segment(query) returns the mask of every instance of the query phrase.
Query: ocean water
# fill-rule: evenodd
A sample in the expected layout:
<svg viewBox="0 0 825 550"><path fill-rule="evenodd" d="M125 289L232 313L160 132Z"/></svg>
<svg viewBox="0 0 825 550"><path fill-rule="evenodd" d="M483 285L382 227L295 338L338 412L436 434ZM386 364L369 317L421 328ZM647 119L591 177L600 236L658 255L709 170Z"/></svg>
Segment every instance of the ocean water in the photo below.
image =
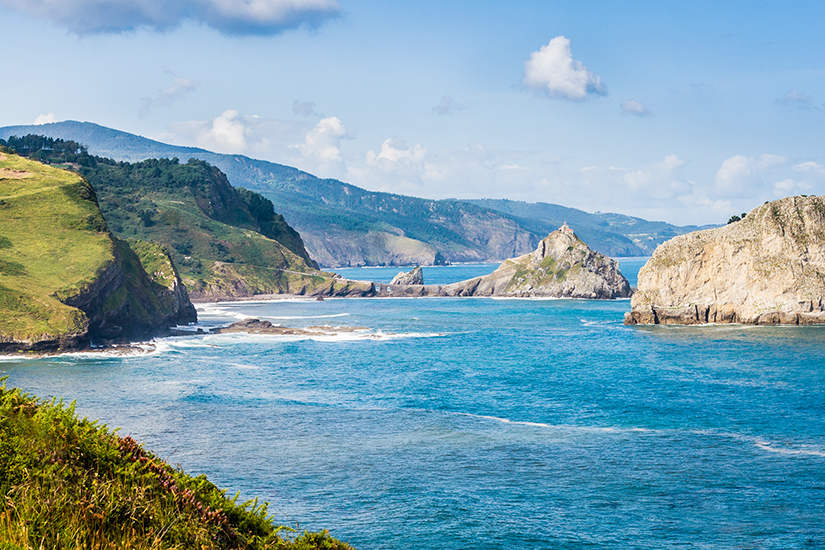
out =
<svg viewBox="0 0 825 550"><path fill-rule="evenodd" d="M325 528L360 548L825 548L825 327L624 327L621 320L629 301L505 300L474 298L401 298L211 304L200 307L204 327L253 316L292 326L333 325L366 328L309 338L232 335L178 337L159 340L154 354L126 357L78 355L44 359L0 361L0 373L12 384L39 395L76 399L78 411L135 436L153 451L192 473L205 473L220 486L265 499L278 522L313 529ZM446 282L495 268L491 265L427 268L424 278ZM362 279L387 277L381 269L346 270ZM643 260L622 260L621 268L632 281Z"/></svg>

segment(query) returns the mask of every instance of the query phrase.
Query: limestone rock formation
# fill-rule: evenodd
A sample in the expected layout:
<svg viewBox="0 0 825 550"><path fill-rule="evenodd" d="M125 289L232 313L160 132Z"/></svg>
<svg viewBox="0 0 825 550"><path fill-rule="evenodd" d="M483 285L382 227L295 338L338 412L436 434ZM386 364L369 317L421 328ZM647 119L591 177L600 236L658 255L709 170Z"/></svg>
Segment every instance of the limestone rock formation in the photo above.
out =
<svg viewBox="0 0 825 550"><path fill-rule="evenodd" d="M400 272L391 280L390 285L424 285L423 269L419 266L417 266L409 272Z"/></svg>
<svg viewBox="0 0 825 550"><path fill-rule="evenodd" d="M723 227L678 236L660 245L640 272L638 290L631 300L631 311L625 315L625 324L699 324L703 323L804 324L825 323L825 197L796 196L770 202L756 208L743 219Z"/></svg>
<svg viewBox="0 0 825 550"><path fill-rule="evenodd" d="M513 297L542 297L604 299L629 297L632 291L628 282L619 270L616 261L592 250L565 224L542 240L534 252L504 261L492 274L446 285L403 286L383 285L377 286L377 294L387 296L490 296Z"/></svg>

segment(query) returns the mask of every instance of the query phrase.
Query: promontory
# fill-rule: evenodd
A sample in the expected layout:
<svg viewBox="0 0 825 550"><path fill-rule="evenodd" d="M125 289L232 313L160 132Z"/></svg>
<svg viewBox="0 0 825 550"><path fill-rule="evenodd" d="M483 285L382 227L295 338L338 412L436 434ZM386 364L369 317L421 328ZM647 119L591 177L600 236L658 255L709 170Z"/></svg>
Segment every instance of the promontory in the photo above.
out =
<svg viewBox="0 0 825 550"><path fill-rule="evenodd" d="M389 296L488 296L502 297L542 297L596 299L628 298L632 291L627 279L622 275L615 260L594 251L577 236L571 228L565 224L540 241L534 252L506 260L491 274L445 285L381 285L377 290L378 295Z"/></svg>
<svg viewBox="0 0 825 550"><path fill-rule="evenodd" d="M639 273L638 288L631 301L631 311L625 315L625 324L694 324L717 323L770 324L825 324L825 197L794 196L766 203L753 210L742 219L721 227L678 236L660 245Z"/></svg>

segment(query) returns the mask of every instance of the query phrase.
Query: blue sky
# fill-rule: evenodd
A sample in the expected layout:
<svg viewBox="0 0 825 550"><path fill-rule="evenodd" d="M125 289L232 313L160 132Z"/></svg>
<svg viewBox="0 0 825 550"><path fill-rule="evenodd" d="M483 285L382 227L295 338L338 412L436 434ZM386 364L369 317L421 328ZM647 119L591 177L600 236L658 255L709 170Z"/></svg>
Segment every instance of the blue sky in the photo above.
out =
<svg viewBox="0 0 825 550"><path fill-rule="evenodd" d="M136 0L0 0L0 33L6 46L0 125L70 119L87 120L167 141L269 159L368 188L429 197L498 197L559 203L591 210L616 211L680 223L712 223L782 195L825 193L825 34L821 30L825 7L821 2L375 2L340 0Z"/></svg>

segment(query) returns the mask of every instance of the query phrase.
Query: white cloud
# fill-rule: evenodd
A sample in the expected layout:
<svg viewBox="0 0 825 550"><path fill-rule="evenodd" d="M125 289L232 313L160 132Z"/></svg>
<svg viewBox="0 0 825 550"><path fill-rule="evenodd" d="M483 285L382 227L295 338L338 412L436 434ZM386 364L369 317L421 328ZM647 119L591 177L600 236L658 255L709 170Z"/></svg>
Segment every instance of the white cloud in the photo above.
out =
<svg viewBox="0 0 825 550"><path fill-rule="evenodd" d="M743 197L754 196L765 189L768 181L776 168L786 164L787 160L784 156L772 154L764 154L757 157L752 157L741 155L735 155L724 160L717 172L715 178L715 187L714 191L717 195L727 197Z"/></svg>
<svg viewBox="0 0 825 550"><path fill-rule="evenodd" d="M200 144L208 148L211 148L219 152L230 153L240 153L245 151L247 147L247 138L246 140L247 129L245 124L238 111L233 109L228 109L212 120L211 125L202 131L198 140Z"/></svg>
<svg viewBox="0 0 825 550"><path fill-rule="evenodd" d="M166 71L172 78L172 82L166 87L157 91L154 95L147 97L141 98L140 116L144 116L155 108L170 105L195 89L195 84L192 80L180 77L170 71Z"/></svg>
<svg viewBox="0 0 825 550"><path fill-rule="evenodd" d="M640 169L625 172L622 179L631 192L643 193L649 198L668 199L690 192L690 185L677 173L680 168L685 165L685 161L674 154L669 154L660 161Z"/></svg>
<svg viewBox="0 0 825 550"><path fill-rule="evenodd" d="M316 126L305 135L304 143L300 145L296 146L304 156L310 159L324 163L340 162L342 158L340 146L341 140L347 137L347 132L341 120L337 117L328 117L320 120Z"/></svg>
<svg viewBox="0 0 825 550"><path fill-rule="evenodd" d="M819 176L825 176L825 166L814 161L808 161L799 163L793 166L794 171L804 173L811 174Z"/></svg>
<svg viewBox="0 0 825 550"><path fill-rule="evenodd" d="M630 99L625 101L621 105L621 110L625 113L641 117L649 116L651 114L645 105L638 101Z"/></svg>
<svg viewBox="0 0 825 550"><path fill-rule="evenodd" d="M530 87L543 90L553 97L574 100L583 100L590 94L606 95L607 91L599 76L591 72L579 61L572 58L570 40L563 36L557 36L537 51L533 52L530 57L525 63L524 76L524 83Z"/></svg>
<svg viewBox="0 0 825 550"><path fill-rule="evenodd" d="M413 163L421 161L426 154L426 150L421 145L417 144L411 147L407 146L405 142L388 138L382 144L380 151L377 153L371 150L367 152L366 157L367 163L372 165L385 164Z"/></svg>
<svg viewBox="0 0 825 550"><path fill-rule="evenodd" d="M185 21L191 21L207 25L227 34L271 35L292 28L303 26L315 27L331 17L336 17L340 10L336 0L0 0L1 5L47 19L78 34L97 33L115 33L144 28L161 31L173 28Z"/></svg>
<svg viewBox="0 0 825 550"><path fill-rule="evenodd" d="M35 125L39 125L57 122L55 114L50 112L51 113L39 114L32 123Z"/></svg>

